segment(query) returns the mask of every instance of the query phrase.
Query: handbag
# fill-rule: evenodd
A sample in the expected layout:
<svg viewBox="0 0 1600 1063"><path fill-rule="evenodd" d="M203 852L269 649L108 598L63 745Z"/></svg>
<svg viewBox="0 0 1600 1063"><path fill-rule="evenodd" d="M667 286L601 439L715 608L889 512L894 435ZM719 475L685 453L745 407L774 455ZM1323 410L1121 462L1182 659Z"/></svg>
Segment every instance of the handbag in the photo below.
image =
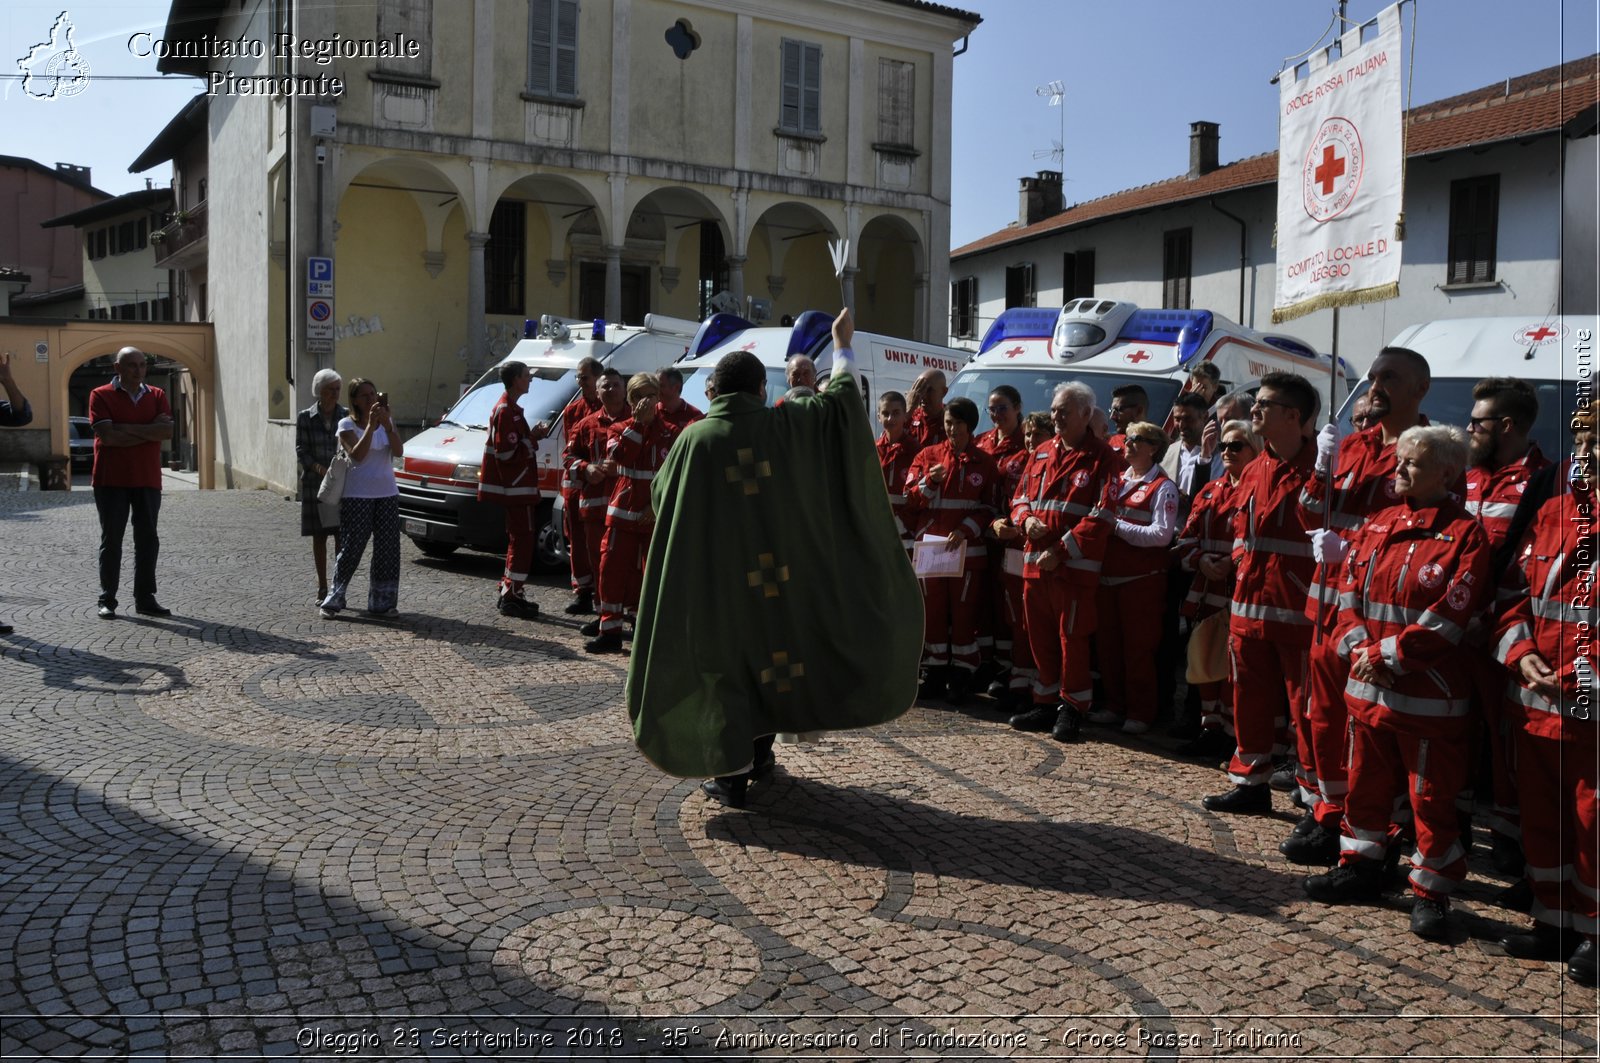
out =
<svg viewBox="0 0 1600 1063"><path fill-rule="evenodd" d="M342 499L351 463L345 448L339 446L328 466L317 492L318 503L336 506Z"/></svg>
<svg viewBox="0 0 1600 1063"><path fill-rule="evenodd" d="M1190 684L1220 682L1230 675L1228 647L1229 615L1228 611L1219 611L1199 622L1191 631L1187 651L1186 681Z"/></svg>

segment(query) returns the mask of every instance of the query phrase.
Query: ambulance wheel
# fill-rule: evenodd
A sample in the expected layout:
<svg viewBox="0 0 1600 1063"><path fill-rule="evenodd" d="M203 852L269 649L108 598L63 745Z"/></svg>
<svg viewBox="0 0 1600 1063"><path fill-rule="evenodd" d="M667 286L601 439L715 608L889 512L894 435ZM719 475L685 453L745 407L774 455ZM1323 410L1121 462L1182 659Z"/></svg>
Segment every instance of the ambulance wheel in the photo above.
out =
<svg viewBox="0 0 1600 1063"><path fill-rule="evenodd" d="M428 540L412 539L421 552L428 557L437 558L444 558L453 555L459 548L459 544Z"/></svg>
<svg viewBox="0 0 1600 1063"><path fill-rule="evenodd" d="M548 572L563 572L568 570L569 562L567 546L561 526L552 519L553 506L542 509L539 529L536 540L534 563L538 570Z"/></svg>

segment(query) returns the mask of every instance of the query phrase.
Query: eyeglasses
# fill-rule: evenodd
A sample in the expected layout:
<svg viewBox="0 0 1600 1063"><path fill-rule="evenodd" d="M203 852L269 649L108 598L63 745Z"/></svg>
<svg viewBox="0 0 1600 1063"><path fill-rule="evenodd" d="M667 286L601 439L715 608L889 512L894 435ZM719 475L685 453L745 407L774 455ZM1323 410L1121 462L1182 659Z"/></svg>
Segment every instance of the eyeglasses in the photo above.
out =
<svg viewBox="0 0 1600 1063"><path fill-rule="evenodd" d="M1220 443L1219 446L1221 451L1229 453L1234 453L1254 448L1250 442L1246 440L1228 440Z"/></svg>
<svg viewBox="0 0 1600 1063"><path fill-rule="evenodd" d="M1013 408L1008 404L1001 404L999 405L991 405L987 407L987 411L991 414L999 414L1008 412Z"/></svg>
<svg viewBox="0 0 1600 1063"><path fill-rule="evenodd" d="M1257 397L1252 403L1252 409L1277 407L1287 409L1291 409L1295 408L1292 404L1275 400L1269 400Z"/></svg>
<svg viewBox="0 0 1600 1063"><path fill-rule="evenodd" d="M1477 417L1468 416L1468 427L1469 431L1478 431L1480 424L1487 423L1492 423L1503 419L1500 415Z"/></svg>

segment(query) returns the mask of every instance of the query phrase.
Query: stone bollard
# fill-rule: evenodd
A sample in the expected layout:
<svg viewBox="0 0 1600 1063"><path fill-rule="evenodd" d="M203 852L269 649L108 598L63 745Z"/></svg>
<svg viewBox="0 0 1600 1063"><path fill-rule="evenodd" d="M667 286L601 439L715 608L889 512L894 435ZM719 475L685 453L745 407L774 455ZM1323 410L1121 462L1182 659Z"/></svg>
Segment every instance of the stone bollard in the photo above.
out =
<svg viewBox="0 0 1600 1063"><path fill-rule="evenodd" d="M70 491L70 458L51 458L40 462L40 481L41 489L47 491Z"/></svg>

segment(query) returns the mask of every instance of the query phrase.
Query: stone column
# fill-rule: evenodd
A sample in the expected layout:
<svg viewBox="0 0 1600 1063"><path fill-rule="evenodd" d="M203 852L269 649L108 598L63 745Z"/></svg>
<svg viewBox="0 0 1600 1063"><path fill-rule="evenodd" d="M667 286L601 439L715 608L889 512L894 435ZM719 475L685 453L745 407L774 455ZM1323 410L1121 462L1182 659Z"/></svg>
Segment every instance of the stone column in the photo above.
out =
<svg viewBox="0 0 1600 1063"><path fill-rule="evenodd" d="M468 247L468 346L471 370L475 373L486 367L488 348L485 310L486 300L485 246L489 238L488 234L479 232L468 232L466 236Z"/></svg>
<svg viewBox="0 0 1600 1063"><path fill-rule="evenodd" d="M928 300L929 275L924 271L915 275L914 288L912 334L911 339L929 343ZM940 340L941 344L948 340Z"/></svg>
<svg viewBox="0 0 1600 1063"><path fill-rule="evenodd" d="M853 317L857 316L855 312L855 279L860 271L858 267L846 266L841 275L841 287L844 304L851 309Z"/></svg>
<svg viewBox="0 0 1600 1063"><path fill-rule="evenodd" d="M729 268L729 290L741 306L739 313L744 314L746 310L745 305L745 293L743 269L747 261L747 256L739 255L731 255L726 258Z"/></svg>
<svg viewBox="0 0 1600 1063"><path fill-rule="evenodd" d="M608 323L621 322L621 255L624 247L617 245L607 245L605 249L606 257L605 302L605 318Z"/></svg>

